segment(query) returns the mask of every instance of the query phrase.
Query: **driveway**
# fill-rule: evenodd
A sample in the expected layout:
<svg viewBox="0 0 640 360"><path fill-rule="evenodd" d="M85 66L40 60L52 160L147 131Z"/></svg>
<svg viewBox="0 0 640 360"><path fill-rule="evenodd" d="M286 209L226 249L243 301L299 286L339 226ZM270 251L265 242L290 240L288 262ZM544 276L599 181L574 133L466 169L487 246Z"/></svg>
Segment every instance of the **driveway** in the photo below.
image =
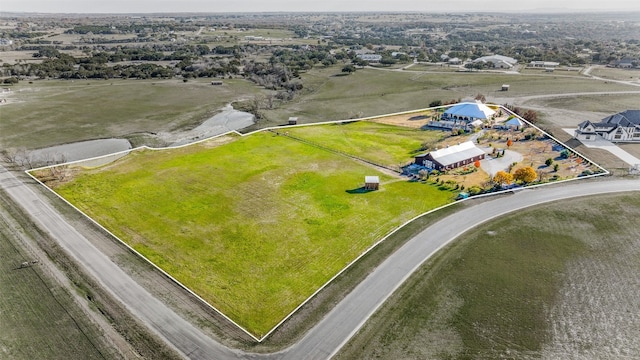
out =
<svg viewBox="0 0 640 360"><path fill-rule="evenodd" d="M580 141L583 145L589 148L596 148L608 151L629 165L632 166L640 164L640 159L632 155L619 147L615 144L599 136L596 139L588 141ZM573 137L575 133L575 129L571 128L563 128L564 131L568 133Z"/></svg>
<svg viewBox="0 0 640 360"><path fill-rule="evenodd" d="M523 157L520 153L513 151L505 149L505 153L504 156L497 158L487 155L485 159L480 161L481 168L486 172L493 178L496 173L501 170L506 171L512 163L522 161ZM492 152L492 148L481 148L486 152L490 154Z"/></svg>

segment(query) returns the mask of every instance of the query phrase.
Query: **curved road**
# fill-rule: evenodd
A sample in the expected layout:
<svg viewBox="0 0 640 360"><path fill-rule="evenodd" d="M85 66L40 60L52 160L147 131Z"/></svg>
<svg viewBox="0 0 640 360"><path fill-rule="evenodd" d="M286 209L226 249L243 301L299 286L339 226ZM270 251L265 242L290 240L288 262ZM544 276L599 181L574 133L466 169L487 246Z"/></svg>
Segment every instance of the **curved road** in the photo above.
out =
<svg viewBox="0 0 640 360"><path fill-rule="evenodd" d="M283 359L326 359L332 357L401 284L423 263L434 253L466 231L480 224L507 213L538 204L586 195L627 191L640 191L640 180L630 180L576 181L569 183L524 190L512 195L498 198L468 207L437 222L412 239L388 258L298 342L289 348L278 353L267 355L250 354L224 347L207 336L167 307L139 285L74 229L50 206L41 200L37 194L0 165L0 186L31 215L36 223L48 232L109 291L152 329L187 357L191 359L226 359L243 358L260 359L264 358Z"/></svg>

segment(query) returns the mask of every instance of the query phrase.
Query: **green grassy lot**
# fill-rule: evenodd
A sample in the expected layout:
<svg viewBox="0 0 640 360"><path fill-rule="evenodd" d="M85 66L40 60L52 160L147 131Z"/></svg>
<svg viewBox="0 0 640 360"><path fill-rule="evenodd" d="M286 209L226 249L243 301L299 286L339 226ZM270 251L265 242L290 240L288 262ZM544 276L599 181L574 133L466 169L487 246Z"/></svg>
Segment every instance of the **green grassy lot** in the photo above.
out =
<svg viewBox="0 0 640 360"><path fill-rule="evenodd" d="M415 74L382 70L360 69L351 75L345 76L340 72L341 67L316 68L302 75L305 84L306 92L292 101L287 103L276 109L264 111L267 119L274 123L284 123L289 116L299 116L301 122L314 122L346 119L377 115L423 108L427 107L430 101L442 98L457 98L457 94L451 91L431 88L432 92L428 94L424 92L427 86L411 79Z"/></svg>
<svg viewBox="0 0 640 360"><path fill-rule="evenodd" d="M112 350L105 347L101 340L102 336L63 288L51 281L39 263L27 268L18 268L22 262L36 260L15 242L16 237L0 212L0 263L2 267L0 274L0 287L2 296L0 296L0 359L114 359L118 357L110 354ZM25 232L23 228L16 231Z"/></svg>
<svg viewBox="0 0 640 360"><path fill-rule="evenodd" d="M405 165L413 160L413 156L420 152L421 145L426 141L437 141L444 137L445 132L433 131L424 131L416 129L383 124L363 121L351 123L313 126L286 129L286 132L293 136L314 142L326 147L365 159L375 163L391 167Z"/></svg>
<svg viewBox="0 0 640 360"><path fill-rule="evenodd" d="M22 82L12 88L12 99L19 101L0 106L0 144L2 148L15 147L35 148L90 139L122 136L137 132L157 132L194 127L216 113L220 107L242 96L261 92L261 89L244 80L226 80L223 86L211 86L208 79L191 80L186 83L174 78L174 80L110 80L68 81L40 80L32 83Z"/></svg>
<svg viewBox="0 0 640 360"><path fill-rule="evenodd" d="M386 358L423 359L534 358L543 357L543 345L551 349L577 346L581 352L558 352L558 357L588 353L595 348L605 354L619 343L634 344L634 335L626 327L634 322L626 317L611 317L608 308L602 311L591 309L599 320L579 315L586 310L558 304L562 301L588 302L563 295L565 286L576 290L590 303L624 307L636 298L637 288L622 285L626 279L636 277L638 260L637 241L637 217L640 212L640 198L635 194L576 199L539 207L506 216L479 227L463 236L422 267L383 307L342 351L337 359ZM551 323L570 326L580 340L574 343L553 342ZM619 325L625 329L618 335L606 335ZM621 286L601 287L596 284L611 284L620 281ZM585 261L593 265L589 268L579 266ZM571 274L579 274L575 279L567 276ZM564 311L558 320L557 311Z"/></svg>
<svg viewBox="0 0 640 360"><path fill-rule="evenodd" d="M418 214L450 202L455 194L439 190L433 186L396 179L350 159L285 137L267 133L259 133L212 149L207 143L180 149L136 152L112 165L79 173L73 181L59 186L55 190L253 334L262 336L337 272L392 229ZM365 175L380 175L382 184L380 191L365 193L359 191Z"/></svg>

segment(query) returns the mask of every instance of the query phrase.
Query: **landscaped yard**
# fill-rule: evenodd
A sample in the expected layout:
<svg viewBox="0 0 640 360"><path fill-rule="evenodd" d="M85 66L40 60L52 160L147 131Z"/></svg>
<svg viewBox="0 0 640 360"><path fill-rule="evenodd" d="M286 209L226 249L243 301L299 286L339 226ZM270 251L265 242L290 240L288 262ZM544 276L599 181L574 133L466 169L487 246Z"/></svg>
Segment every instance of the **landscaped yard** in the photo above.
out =
<svg viewBox="0 0 640 360"><path fill-rule="evenodd" d="M439 190L433 185L407 182L345 157L286 137L264 132L241 138L220 147L205 143L179 149L156 151L137 151L111 165L96 169L78 170L72 180L54 187L56 191L257 337L261 337L323 284L369 247L397 226L419 214L452 201L454 193ZM364 194L361 190L365 174L381 176L381 190Z"/></svg>

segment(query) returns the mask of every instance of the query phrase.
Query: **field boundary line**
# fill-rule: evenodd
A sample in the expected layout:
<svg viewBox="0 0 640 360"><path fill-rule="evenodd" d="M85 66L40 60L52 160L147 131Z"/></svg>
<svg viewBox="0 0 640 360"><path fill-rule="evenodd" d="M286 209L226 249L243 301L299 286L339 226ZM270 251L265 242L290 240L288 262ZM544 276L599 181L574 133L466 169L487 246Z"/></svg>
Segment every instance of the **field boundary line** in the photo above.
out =
<svg viewBox="0 0 640 360"><path fill-rule="evenodd" d="M82 215L123 245L130 251L144 260L154 268L159 271L165 276L212 309L217 313L233 324L259 343L265 337L259 339L245 329L215 307L207 302L197 294L183 284L150 260L125 242L91 217L89 216L60 195L55 192L28 172L26 173L33 179Z"/></svg>
<svg viewBox="0 0 640 360"><path fill-rule="evenodd" d="M519 119L544 134L557 143L562 145L573 153L577 155L584 160L596 166L604 172L598 175L606 175L610 174L610 172L595 162L583 155L581 153L567 145L563 142L553 136L534 124L530 122L514 112L504 106L500 105L501 108L505 110L513 116L517 117Z"/></svg>
<svg viewBox="0 0 640 360"><path fill-rule="evenodd" d="M584 194L576 196L570 196L559 199L544 200L530 205L520 205L513 209L493 216L479 223L474 224L456 233L451 239L434 250L432 256L467 232L478 226L485 224L505 214L512 214L518 211L536 206L566 199L611 193L617 193L634 192L638 190L618 189L613 189L606 192L595 194ZM349 335L328 357L329 359L336 355L342 348L362 327L378 310L425 262L432 257L428 256L421 261L418 265L411 269L407 276L403 277L401 281L396 285L387 297L374 309L369 313L365 320L360 323ZM458 202L454 202L433 210L434 211L453 205ZM507 193L511 191L507 190L498 193ZM468 198L459 201L465 201L473 198ZM556 183L548 183L540 185L548 185ZM483 194L486 195L493 195L497 193ZM583 178L577 178L572 180L585 179ZM423 214L423 216L431 212L431 211ZM400 229L398 227L394 232Z"/></svg>
<svg viewBox="0 0 640 360"><path fill-rule="evenodd" d="M453 105L446 105L435 107L355 119L333 121L318 123L268 127L243 134L235 130L227 132L186 144L157 148L153 148L145 145L139 147L97 157L31 169L24 171L27 175L70 206L118 241L135 254L139 256L172 281L181 287L207 306L237 327L256 341L260 343L275 331L285 322L291 318L296 312L310 301L338 277L385 240L410 223L421 217L463 201L504 194L508 194L529 189L571 181L586 179L611 174L607 170L600 166L538 127L501 105L491 104L498 107L517 117L582 158L600 168L603 172L585 176L533 185L522 188L504 190L479 194L474 196L449 203L415 216L392 230L368 248L333 276L266 333L259 338L255 336L231 319L226 315L144 256L88 215L65 199L32 175L30 172L43 170L54 167L80 163L144 149L151 150L165 150L176 149L201 143L219 137L234 134L242 137L252 135L257 133L289 128L333 124L342 124L376 119L391 116L403 115L448 107Z"/></svg>

